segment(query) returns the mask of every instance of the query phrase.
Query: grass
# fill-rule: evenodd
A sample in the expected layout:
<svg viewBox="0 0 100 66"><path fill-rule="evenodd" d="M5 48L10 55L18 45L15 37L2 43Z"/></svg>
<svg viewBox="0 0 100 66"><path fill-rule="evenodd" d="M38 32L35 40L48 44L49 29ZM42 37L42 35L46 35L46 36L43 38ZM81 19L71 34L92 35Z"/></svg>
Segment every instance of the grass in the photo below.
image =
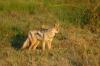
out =
<svg viewBox="0 0 100 66"><path fill-rule="evenodd" d="M98 18L98 25L96 28L99 30L96 32L91 32L87 27L85 28L81 28L81 23L85 18L82 17L87 17L83 13L85 9L87 4L87 0L64 0L27 0L29 1L25 0L0 0L0 66L100 66L100 33L99 35L100 29L99 24L100 20ZM45 52L41 52L41 49L37 48L35 51L24 49L26 50L21 50L20 48L22 45L27 36L28 31L30 30L39 29L42 25L51 26L57 22L59 22L61 26L60 31L55 37L52 43L52 45L53 45L51 50L46 50ZM99 8L98 11L99 13Z"/></svg>

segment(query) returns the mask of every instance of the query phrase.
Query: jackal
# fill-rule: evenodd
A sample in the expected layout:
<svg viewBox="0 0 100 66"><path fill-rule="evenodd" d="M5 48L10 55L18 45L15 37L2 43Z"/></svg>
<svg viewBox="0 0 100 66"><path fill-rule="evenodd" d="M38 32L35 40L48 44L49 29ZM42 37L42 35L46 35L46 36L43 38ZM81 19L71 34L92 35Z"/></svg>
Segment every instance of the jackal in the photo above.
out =
<svg viewBox="0 0 100 66"><path fill-rule="evenodd" d="M36 48L40 42L41 40L42 44L42 50L45 50L45 46L47 43L48 49L51 49L51 44L53 39L55 35L55 34L59 32L59 24L55 24L52 28L47 29L45 28L41 28L43 29L30 31L29 30L28 37L24 43L22 47L22 49L28 47L30 48L28 49L33 49L31 48L35 49L36 49Z"/></svg>

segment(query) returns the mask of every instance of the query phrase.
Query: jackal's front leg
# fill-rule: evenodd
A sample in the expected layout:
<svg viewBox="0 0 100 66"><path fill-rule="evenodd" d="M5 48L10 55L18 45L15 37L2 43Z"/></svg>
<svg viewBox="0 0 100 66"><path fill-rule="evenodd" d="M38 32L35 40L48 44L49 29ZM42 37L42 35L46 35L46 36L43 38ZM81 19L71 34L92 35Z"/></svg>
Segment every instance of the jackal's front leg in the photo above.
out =
<svg viewBox="0 0 100 66"><path fill-rule="evenodd" d="M51 42L53 41L48 41L47 43L48 49L51 49Z"/></svg>
<svg viewBox="0 0 100 66"><path fill-rule="evenodd" d="M42 48L43 52L45 49L45 41L43 41Z"/></svg>

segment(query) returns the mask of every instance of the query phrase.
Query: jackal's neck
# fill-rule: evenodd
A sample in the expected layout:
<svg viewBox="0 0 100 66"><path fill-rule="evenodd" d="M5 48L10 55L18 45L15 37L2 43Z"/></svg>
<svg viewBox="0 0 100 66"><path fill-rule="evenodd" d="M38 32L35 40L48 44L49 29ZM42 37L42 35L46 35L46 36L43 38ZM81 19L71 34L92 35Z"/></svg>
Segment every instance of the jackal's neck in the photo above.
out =
<svg viewBox="0 0 100 66"><path fill-rule="evenodd" d="M48 32L49 36L54 37L55 36L55 32L54 28L52 28L48 30Z"/></svg>

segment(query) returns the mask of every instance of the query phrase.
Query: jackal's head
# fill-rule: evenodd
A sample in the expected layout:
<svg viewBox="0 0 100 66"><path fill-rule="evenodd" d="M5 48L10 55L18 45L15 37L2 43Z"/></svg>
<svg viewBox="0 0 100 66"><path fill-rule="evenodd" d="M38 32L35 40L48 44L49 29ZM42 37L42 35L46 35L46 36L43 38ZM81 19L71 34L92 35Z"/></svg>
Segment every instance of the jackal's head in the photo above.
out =
<svg viewBox="0 0 100 66"><path fill-rule="evenodd" d="M60 32L59 31L59 24L54 24L53 32L56 33Z"/></svg>

